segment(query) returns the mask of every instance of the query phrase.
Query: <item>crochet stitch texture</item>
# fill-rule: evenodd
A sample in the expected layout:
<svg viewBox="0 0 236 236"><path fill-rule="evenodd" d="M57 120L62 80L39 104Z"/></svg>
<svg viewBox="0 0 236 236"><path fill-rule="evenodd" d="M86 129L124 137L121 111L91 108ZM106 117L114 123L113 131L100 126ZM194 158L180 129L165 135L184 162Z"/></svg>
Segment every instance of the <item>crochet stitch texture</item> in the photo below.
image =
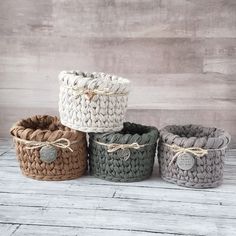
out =
<svg viewBox="0 0 236 236"><path fill-rule="evenodd" d="M62 124L74 129L86 132L105 132L118 131L122 129L126 111L129 91L129 80L113 75L102 73L91 73L76 71L62 71L59 75L60 86L59 109L60 117Z"/></svg>
<svg viewBox="0 0 236 236"><path fill-rule="evenodd" d="M159 162L161 177L165 180L182 186L196 188L206 188L219 186L222 182L223 178L223 170L224 166L225 150L230 141L230 135L222 129L211 128L195 125L185 125L183 126L172 125L164 127L160 132L159 155ZM176 161L170 164L175 153L170 145L175 145L186 148L193 147L201 148L207 150L207 154L200 157L195 157L195 165L189 170L183 170L179 168Z"/></svg>
<svg viewBox="0 0 236 236"><path fill-rule="evenodd" d="M90 170L91 174L99 178L105 179L110 181L123 182L127 182L140 181L150 177L152 173L156 150L158 136L159 136L158 130L154 127L125 122L124 127L120 132L98 134L92 133L90 134L89 149L89 156ZM128 159L125 159L122 155L122 148L114 152L108 152L107 147L96 142L100 142L106 144L110 144L114 143L119 144L128 144L137 143L144 146L137 149L133 148L129 148L130 155Z"/></svg>
<svg viewBox="0 0 236 236"><path fill-rule="evenodd" d="M15 138L17 157L23 174L28 177L40 180L64 180L78 178L86 172L87 168L87 145L85 133L73 130L64 126L59 122L58 118L44 115L45 116L34 116L17 122L11 129L11 133ZM36 142L53 142L61 139L67 139L71 143L70 147L73 151L68 150L68 148L64 148L56 147L57 153L56 159L50 163L43 162L40 158L40 147L30 148L29 150L29 141Z"/></svg>

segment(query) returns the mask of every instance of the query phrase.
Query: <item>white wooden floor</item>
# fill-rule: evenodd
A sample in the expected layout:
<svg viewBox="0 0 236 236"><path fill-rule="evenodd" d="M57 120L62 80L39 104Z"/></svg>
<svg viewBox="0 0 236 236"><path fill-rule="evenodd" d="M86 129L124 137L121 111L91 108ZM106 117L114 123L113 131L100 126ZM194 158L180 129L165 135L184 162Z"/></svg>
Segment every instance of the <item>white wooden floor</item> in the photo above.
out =
<svg viewBox="0 0 236 236"><path fill-rule="evenodd" d="M45 182L33 180L22 176L16 160L14 150L11 146L11 141L1 140L0 145L0 236L45 235L61 236L80 235L85 236L94 235L98 236L117 235L147 236L156 235L166 236L181 235L196 235L231 236L236 235L236 150L228 151L225 173L224 185L218 188L205 190L187 189L163 182L158 176L157 165L151 179L136 183L113 183L86 176L76 180L60 182Z"/></svg>

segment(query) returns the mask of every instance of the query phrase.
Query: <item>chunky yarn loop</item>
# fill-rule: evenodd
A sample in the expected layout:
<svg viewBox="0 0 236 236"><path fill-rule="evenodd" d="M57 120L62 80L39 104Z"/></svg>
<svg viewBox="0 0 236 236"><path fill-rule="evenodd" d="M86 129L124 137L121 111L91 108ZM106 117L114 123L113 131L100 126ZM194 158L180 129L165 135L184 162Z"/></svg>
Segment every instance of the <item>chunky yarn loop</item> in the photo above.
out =
<svg viewBox="0 0 236 236"><path fill-rule="evenodd" d="M87 145L85 133L73 130L62 125L57 117L45 116L38 116L40 115L18 121L11 129L10 132L14 139L18 159L22 173L28 177L40 180L64 180L78 178L86 172L87 168ZM44 162L45 158L51 162ZM53 158L50 160L52 154L53 154ZM41 155L43 155L43 159Z"/></svg>
<svg viewBox="0 0 236 236"><path fill-rule="evenodd" d="M101 73L86 73L78 71L62 71L59 75L60 86L59 103L59 111L62 124L74 129L86 132L105 132L118 131L122 129L126 111L129 91L129 80L112 75Z"/></svg>
<svg viewBox="0 0 236 236"><path fill-rule="evenodd" d="M124 122L124 128L120 132L106 133L90 133L89 148L89 154L90 170L91 174L99 178L111 181L127 182L138 181L148 178L152 173L157 142L159 134L155 127L145 126L127 122Z"/></svg>
<svg viewBox="0 0 236 236"><path fill-rule="evenodd" d="M215 187L221 184L223 179L223 171L226 146L230 143L230 135L222 129L210 128L194 125L188 125L182 126L170 125L172 126L167 126L160 131L159 161L161 176L164 180L183 186L197 188L204 188ZM191 165L189 169L182 169L178 162L179 158L181 160L184 154L191 155L186 157L192 159L192 163L185 159L186 163Z"/></svg>

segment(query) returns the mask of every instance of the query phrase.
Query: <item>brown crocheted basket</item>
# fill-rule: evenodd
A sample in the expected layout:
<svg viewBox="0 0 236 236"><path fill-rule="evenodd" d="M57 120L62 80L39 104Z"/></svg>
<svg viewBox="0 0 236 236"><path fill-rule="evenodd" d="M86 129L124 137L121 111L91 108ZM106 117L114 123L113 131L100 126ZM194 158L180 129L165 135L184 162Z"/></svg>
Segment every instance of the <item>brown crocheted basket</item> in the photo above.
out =
<svg viewBox="0 0 236 236"><path fill-rule="evenodd" d="M84 174L87 169L87 146L85 133L73 130L62 125L59 121L57 117L45 116L38 116L40 115L25 119L18 122L11 128L10 133L13 135L16 146L17 157L19 162L22 173L26 176L34 179L43 180L65 180L77 178Z"/></svg>
<svg viewBox="0 0 236 236"><path fill-rule="evenodd" d="M222 183L224 162L226 148L230 141L230 135L222 129L202 127L204 126L191 125L179 126L173 125L171 126L167 126L160 131L159 156L159 161L161 176L163 179L169 182L175 183L182 186L196 188L204 188L217 187Z"/></svg>

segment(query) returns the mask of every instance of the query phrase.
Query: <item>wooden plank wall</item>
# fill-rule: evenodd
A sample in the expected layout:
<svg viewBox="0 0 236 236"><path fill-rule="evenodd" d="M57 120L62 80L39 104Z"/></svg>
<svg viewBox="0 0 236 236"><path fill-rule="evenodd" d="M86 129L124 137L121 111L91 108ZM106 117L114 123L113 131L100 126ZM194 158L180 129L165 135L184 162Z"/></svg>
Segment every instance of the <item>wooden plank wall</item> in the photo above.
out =
<svg viewBox="0 0 236 236"><path fill-rule="evenodd" d="M11 124L20 118L42 113L57 114L58 90L57 74L62 70L78 69L86 71L100 71L117 74L132 79L132 91L130 95L127 119L133 121L162 127L167 124L177 124L194 123L225 128L233 135L232 146L236 147L236 6L236 0L147 0L143 1L133 0L85 0L1 0L0 9L0 137L8 137L8 131Z"/></svg>

